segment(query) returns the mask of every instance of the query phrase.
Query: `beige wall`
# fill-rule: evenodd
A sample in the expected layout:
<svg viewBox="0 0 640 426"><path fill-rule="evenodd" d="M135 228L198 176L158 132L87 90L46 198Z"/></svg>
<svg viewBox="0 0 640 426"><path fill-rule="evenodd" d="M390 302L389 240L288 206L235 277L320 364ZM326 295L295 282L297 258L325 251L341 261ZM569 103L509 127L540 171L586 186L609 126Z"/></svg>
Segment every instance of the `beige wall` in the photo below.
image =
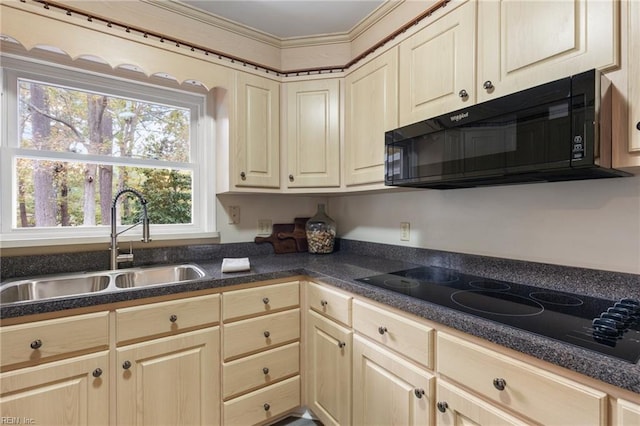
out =
<svg viewBox="0 0 640 426"><path fill-rule="evenodd" d="M634 273L640 273L640 175L630 178L494 187L444 191L430 190L419 190L407 192L336 197L329 200L328 213L338 222L338 236L348 239L393 244L556 264ZM411 222L410 242L400 241L400 222Z"/></svg>

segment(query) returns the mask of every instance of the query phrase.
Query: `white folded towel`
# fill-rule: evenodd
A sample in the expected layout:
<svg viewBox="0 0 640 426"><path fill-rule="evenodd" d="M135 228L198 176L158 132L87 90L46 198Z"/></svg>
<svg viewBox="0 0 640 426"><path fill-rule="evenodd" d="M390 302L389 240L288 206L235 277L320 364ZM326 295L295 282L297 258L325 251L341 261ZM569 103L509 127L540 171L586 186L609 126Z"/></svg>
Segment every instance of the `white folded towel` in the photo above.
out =
<svg viewBox="0 0 640 426"><path fill-rule="evenodd" d="M250 268L249 258L224 258L222 263L221 272L225 273L232 272L248 271Z"/></svg>

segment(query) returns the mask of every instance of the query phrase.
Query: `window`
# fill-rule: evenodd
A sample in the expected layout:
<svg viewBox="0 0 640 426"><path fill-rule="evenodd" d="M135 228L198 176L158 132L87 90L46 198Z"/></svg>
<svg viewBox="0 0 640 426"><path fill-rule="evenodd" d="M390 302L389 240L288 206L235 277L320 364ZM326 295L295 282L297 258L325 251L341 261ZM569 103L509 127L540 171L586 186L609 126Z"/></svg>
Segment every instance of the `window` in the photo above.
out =
<svg viewBox="0 0 640 426"><path fill-rule="evenodd" d="M3 113L1 153L2 245L7 247L38 243L49 244L108 241L113 196L122 188L133 188L145 195L151 225L153 239L214 236L213 185L203 185L213 180L213 147L206 145L209 137L205 95L161 87L53 65L3 57ZM121 197L117 206L117 225L124 229L138 222L142 208L136 198ZM134 236L141 231L135 228L123 236Z"/></svg>

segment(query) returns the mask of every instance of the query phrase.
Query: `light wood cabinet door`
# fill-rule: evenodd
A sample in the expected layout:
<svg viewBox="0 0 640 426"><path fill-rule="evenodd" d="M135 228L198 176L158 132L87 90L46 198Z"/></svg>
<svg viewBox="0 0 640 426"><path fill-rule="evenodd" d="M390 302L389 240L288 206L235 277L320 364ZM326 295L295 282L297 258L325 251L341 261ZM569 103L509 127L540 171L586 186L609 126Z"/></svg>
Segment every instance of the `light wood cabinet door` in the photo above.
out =
<svg viewBox="0 0 640 426"><path fill-rule="evenodd" d="M345 156L345 182L347 186L375 183L382 183L384 179L385 131L392 130L398 127L398 48L393 48L372 60L348 75L345 80L345 140L344 144Z"/></svg>
<svg viewBox="0 0 640 426"><path fill-rule="evenodd" d="M99 353L77 357L32 367L11 371L0 375L0 416L3 424L70 425L109 425L109 353L105 351Z"/></svg>
<svg viewBox="0 0 640 426"><path fill-rule="evenodd" d="M497 405L506 407L521 415L547 425L597 425L604 426L606 422L606 407L607 397L605 393L512 358L503 355L453 336L439 332L436 346L438 371L441 375L465 386Z"/></svg>
<svg viewBox="0 0 640 426"><path fill-rule="evenodd" d="M351 381L352 331L312 311L307 313L307 328L306 332L307 342L307 404L313 412L317 415L324 425L351 425Z"/></svg>
<svg viewBox="0 0 640 426"><path fill-rule="evenodd" d="M340 185L340 95L339 79L313 80L288 83L283 85L286 92L286 112L287 124L286 128L287 164L287 187L292 188L323 187L336 187Z"/></svg>
<svg viewBox="0 0 640 426"><path fill-rule="evenodd" d="M477 397L440 379L437 381L436 400L436 426L527 426L527 423L510 415L496 407Z"/></svg>
<svg viewBox="0 0 640 426"><path fill-rule="evenodd" d="M628 45L627 47L629 64L628 65L629 117L630 135L628 150L640 156L640 77L640 44L638 41L640 38L640 2L630 0L627 2L628 12ZM636 157L635 165L640 165L640 158Z"/></svg>
<svg viewBox="0 0 640 426"><path fill-rule="evenodd" d="M476 2L469 1L441 17L400 44L399 105L399 126L405 125L460 109L475 103L475 36Z"/></svg>
<svg viewBox="0 0 640 426"><path fill-rule="evenodd" d="M354 335L353 362L353 425L400 425L407 426L432 424L433 388L435 380L433 375L356 334Z"/></svg>
<svg viewBox="0 0 640 426"><path fill-rule="evenodd" d="M618 426L635 426L640 425L640 405L626 400L618 399L615 404L614 420L614 424Z"/></svg>
<svg viewBox="0 0 640 426"><path fill-rule="evenodd" d="M251 74L238 72L236 82L236 140L235 155L233 159L235 166L231 167L232 181L239 187L253 187L280 188L280 126L279 119L280 115L279 86L278 82Z"/></svg>
<svg viewBox="0 0 640 426"><path fill-rule="evenodd" d="M499 1L478 1L478 101L486 100L595 68L602 69L618 66L619 22L619 2L615 0L537 1ZM490 82L485 90L484 82Z"/></svg>
<svg viewBox="0 0 640 426"><path fill-rule="evenodd" d="M220 424L219 327L212 327L175 336L162 338L117 349L116 382L117 404L117 425L158 425L162 424L205 425Z"/></svg>

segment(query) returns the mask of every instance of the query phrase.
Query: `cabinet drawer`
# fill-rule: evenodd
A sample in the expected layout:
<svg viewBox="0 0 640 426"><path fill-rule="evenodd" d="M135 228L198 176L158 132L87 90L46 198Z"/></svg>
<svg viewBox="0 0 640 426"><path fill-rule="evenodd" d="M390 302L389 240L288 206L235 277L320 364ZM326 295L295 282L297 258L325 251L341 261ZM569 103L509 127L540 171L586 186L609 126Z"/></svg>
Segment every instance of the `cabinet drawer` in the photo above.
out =
<svg viewBox="0 0 640 426"><path fill-rule="evenodd" d="M382 309L358 300L353 301L353 328L358 332L429 368L432 367L433 338L434 329L408 318Z"/></svg>
<svg viewBox="0 0 640 426"><path fill-rule="evenodd" d="M296 376L286 380L231 400L224 403L223 425L250 425L268 421L300 405L300 377Z"/></svg>
<svg viewBox="0 0 640 426"><path fill-rule="evenodd" d="M40 361L53 357L58 357L64 354L79 351L106 349L109 343L108 318L108 312L99 312L90 314L74 316L31 323L2 327L0 336L1 358L2 367L15 364Z"/></svg>
<svg viewBox="0 0 640 426"><path fill-rule="evenodd" d="M300 344L296 342L285 346L236 360L223 365L223 398L225 399L241 393L259 388L272 383L286 377L299 373Z"/></svg>
<svg viewBox="0 0 640 426"><path fill-rule="evenodd" d="M437 356L438 372L477 392L483 397L509 408L540 423L552 425L604 425L606 421L606 394L559 376L457 338L439 332L437 344Z"/></svg>
<svg viewBox="0 0 640 426"><path fill-rule="evenodd" d="M223 293L222 299L223 311L223 320L227 321L244 317L270 313L271 311L296 307L299 305L299 284L297 281L288 283L278 284L254 288L232 291Z"/></svg>
<svg viewBox="0 0 640 426"><path fill-rule="evenodd" d="M295 309L287 311L268 315L236 322L229 324L225 324L223 328L223 346L224 360L248 353L272 348L281 344L294 341L300 338L300 309Z"/></svg>
<svg viewBox="0 0 640 426"><path fill-rule="evenodd" d="M308 292L307 297L310 308L332 319L340 322L351 327L352 322L351 297L330 289L324 286L310 282L308 286Z"/></svg>
<svg viewBox="0 0 640 426"><path fill-rule="evenodd" d="M126 308L116 310L117 343L168 333L178 333L190 328L219 323L219 294L211 295L176 300Z"/></svg>

